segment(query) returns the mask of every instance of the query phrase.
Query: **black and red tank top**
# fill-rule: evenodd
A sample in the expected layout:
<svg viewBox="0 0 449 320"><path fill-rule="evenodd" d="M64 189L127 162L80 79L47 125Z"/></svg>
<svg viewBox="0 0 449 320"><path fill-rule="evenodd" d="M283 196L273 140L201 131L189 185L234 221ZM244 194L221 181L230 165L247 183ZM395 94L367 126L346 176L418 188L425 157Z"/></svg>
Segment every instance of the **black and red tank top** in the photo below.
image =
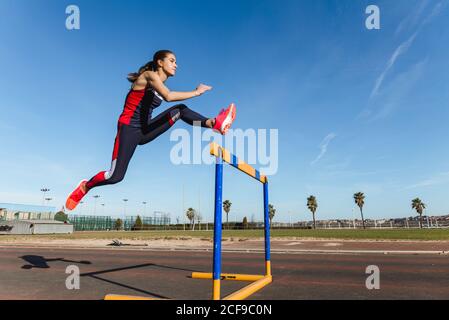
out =
<svg viewBox="0 0 449 320"><path fill-rule="evenodd" d="M119 123L125 124L134 127L144 128L148 126L153 110L162 104L163 98L158 94L156 90L149 86L145 89L139 90L135 90L131 89L128 94L125 101L124 109L122 113L119 118Z"/></svg>

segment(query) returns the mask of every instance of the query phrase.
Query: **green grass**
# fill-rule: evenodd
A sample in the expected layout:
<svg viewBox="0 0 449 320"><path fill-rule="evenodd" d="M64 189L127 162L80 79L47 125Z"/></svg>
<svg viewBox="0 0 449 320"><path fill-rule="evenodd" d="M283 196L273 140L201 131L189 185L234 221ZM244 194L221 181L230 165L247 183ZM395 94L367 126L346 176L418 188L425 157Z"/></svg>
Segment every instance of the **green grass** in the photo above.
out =
<svg viewBox="0 0 449 320"><path fill-rule="evenodd" d="M449 240L449 229L385 229L381 230L377 229L359 230L348 229L338 230L298 230L294 229L278 230L271 230L271 236L279 238L304 238L327 239L351 239L355 240L360 239L389 240ZM16 235L0 236L0 242L4 240L35 239L133 239L137 240L162 239L179 239L191 237L206 238L212 239L213 235L213 231L184 231L169 230L165 231L136 231L82 232L76 232L71 235L34 235L30 236ZM223 238L264 238L263 230L223 230Z"/></svg>

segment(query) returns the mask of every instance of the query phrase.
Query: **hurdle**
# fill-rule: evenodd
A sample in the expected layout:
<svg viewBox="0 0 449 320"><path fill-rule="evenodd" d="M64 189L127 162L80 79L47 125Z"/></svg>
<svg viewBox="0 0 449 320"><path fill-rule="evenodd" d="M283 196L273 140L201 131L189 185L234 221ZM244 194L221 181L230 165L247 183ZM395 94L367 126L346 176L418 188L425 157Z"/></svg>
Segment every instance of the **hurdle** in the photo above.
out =
<svg viewBox="0 0 449 320"><path fill-rule="evenodd" d="M213 269L213 273L193 272L190 278L197 279L205 279L212 280L212 300L220 300L221 296L221 280L240 281L250 281L252 283L237 291L223 298L222 300L242 300L247 298L272 282L271 263L269 211L268 192L268 179L257 170L248 164L242 161L223 147L214 142L210 144L210 154L215 157L215 204L214 208ZM221 273L221 257L222 249L221 245L222 239L222 212L223 206L222 202L223 184L223 162L227 163L233 167L245 173L263 184L264 220L265 254L265 275ZM105 300L161 300L156 298L134 296L116 295L105 295Z"/></svg>
<svg viewBox="0 0 449 320"><path fill-rule="evenodd" d="M243 300L261 289L272 282L270 248L270 236L268 190L268 179L257 170L239 159L227 150L216 143L210 143L210 154L215 157L216 161L215 168L215 194L214 229L213 268L213 273L202 273L196 272L192 273L192 278L199 279L212 279L212 300L220 300L221 296L221 280L246 281L254 281L253 283L223 298L223 300ZM233 167L245 173L263 184L264 214L265 252L265 275L231 274L221 273L221 252L222 230L222 208L223 176L223 162L227 163Z"/></svg>

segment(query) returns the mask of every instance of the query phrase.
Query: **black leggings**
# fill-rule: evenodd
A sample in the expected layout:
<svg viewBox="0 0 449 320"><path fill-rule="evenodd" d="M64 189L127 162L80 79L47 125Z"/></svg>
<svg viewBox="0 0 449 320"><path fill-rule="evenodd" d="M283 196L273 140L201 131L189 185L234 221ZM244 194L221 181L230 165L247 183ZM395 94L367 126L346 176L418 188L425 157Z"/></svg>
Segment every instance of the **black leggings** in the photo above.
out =
<svg viewBox="0 0 449 320"><path fill-rule="evenodd" d="M115 140L110 171L101 171L93 177L87 182L87 188L91 189L99 186L118 183L123 180L129 163L137 146L146 144L155 139L172 127L175 122L180 119L191 125L199 123L201 127L206 127L207 118L193 111L183 104L178 104L166 110L151 120L147 128L138 128L119 123Z"/></svg>

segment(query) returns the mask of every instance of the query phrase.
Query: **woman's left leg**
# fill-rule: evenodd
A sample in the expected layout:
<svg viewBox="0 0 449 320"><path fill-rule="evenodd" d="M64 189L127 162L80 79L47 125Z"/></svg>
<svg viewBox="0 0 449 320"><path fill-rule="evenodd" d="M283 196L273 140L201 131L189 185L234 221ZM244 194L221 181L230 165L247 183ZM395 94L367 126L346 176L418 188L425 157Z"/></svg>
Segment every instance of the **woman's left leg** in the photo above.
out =
<svg viewBox="0 0 449 320"><path fill-rule="evenodd" d="M192 125L198 124L202 127L206 128L210 128L214 125L213 120L205 117L188 108L185 104L178 104L168 109L157 116L155 118L151 119L148 127L145 131L144 137L142 139L139 144L142 145L147 143L155 139L162 134L172 127L176 121L180 119L189 124Z"/></svg>

